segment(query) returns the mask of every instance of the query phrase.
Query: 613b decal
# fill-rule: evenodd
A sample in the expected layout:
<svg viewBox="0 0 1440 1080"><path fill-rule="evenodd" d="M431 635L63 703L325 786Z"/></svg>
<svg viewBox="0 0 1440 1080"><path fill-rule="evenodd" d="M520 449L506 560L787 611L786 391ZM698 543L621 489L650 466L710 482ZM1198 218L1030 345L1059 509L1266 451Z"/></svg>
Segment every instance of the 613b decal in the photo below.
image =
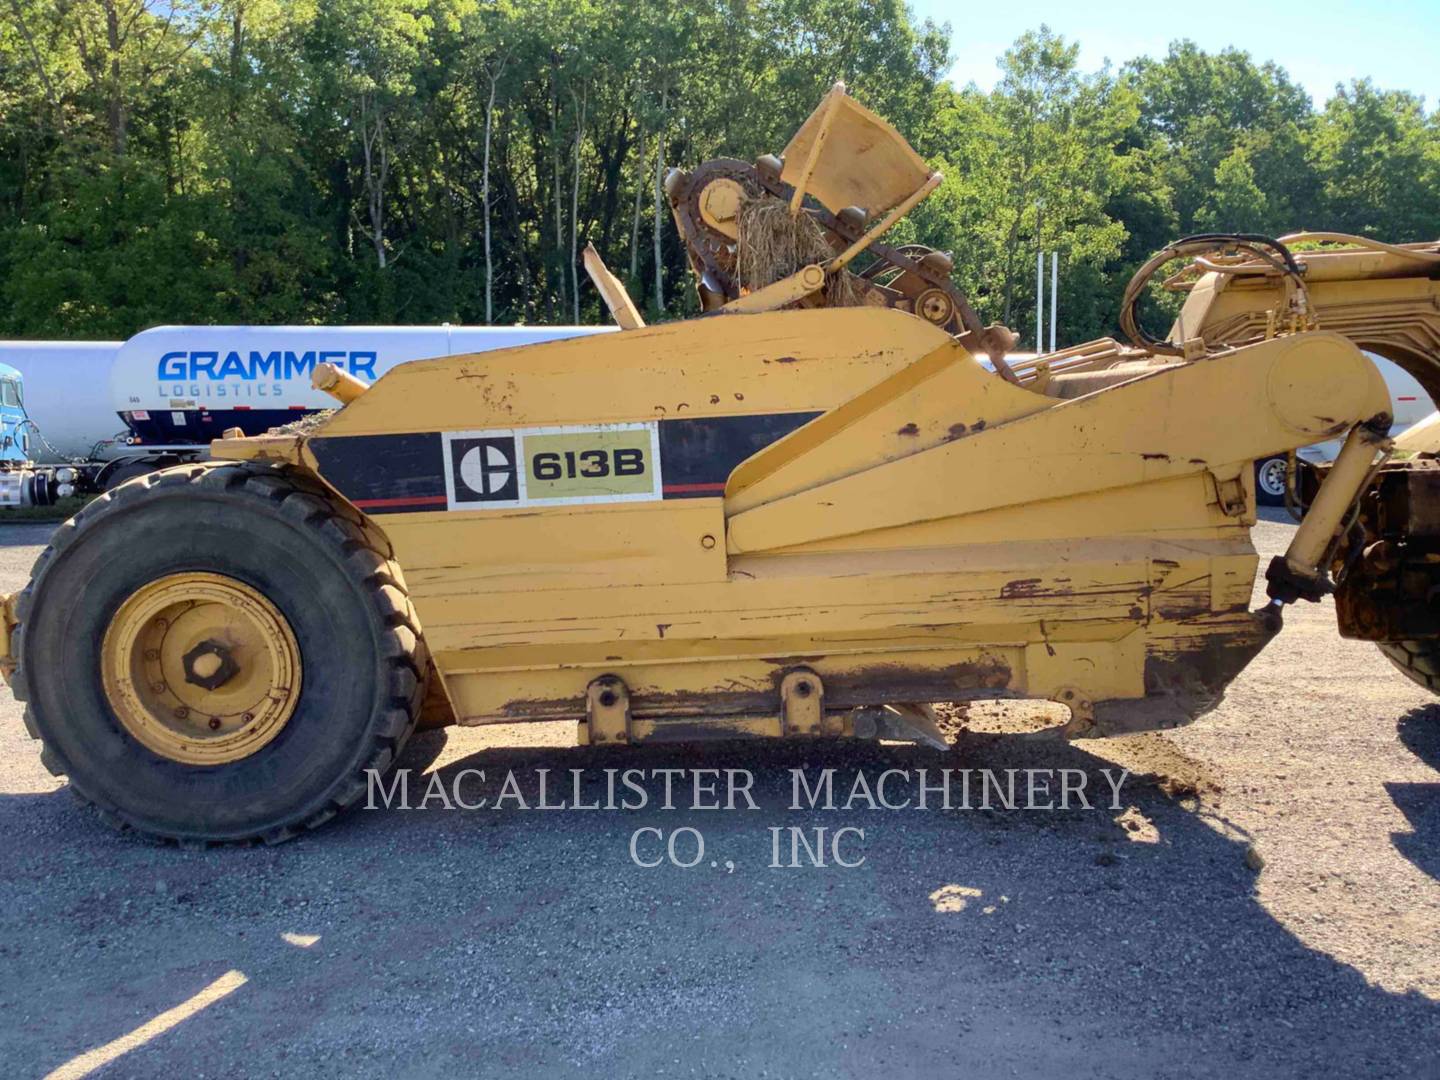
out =
<svg viewBox="0 0 1440 1080"><path fill-rule="evenodd" d="M555 505L660 500L662 483L657 422L644 422L443 433L447 509L454 510L498 509L534 505Z"/></svg>

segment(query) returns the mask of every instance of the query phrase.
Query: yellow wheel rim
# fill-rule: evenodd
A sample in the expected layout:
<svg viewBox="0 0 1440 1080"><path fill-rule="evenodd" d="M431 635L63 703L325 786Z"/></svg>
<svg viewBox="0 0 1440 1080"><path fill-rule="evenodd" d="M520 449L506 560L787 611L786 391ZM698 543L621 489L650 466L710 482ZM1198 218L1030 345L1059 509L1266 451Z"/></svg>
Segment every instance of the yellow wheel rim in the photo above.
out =
<svg viewBox="0 0 1440 1080"><path fill-rule="evenodd" d="M181 573L160 578L141 587L122 604L109 625L102 643L102 682L110 706L126 730L149 750L172 760L196 766L235 762L252 754L274 739L292 716L300 696L301 660L295 636L279 609L259 592L236 579L213 573Z"/></svg>

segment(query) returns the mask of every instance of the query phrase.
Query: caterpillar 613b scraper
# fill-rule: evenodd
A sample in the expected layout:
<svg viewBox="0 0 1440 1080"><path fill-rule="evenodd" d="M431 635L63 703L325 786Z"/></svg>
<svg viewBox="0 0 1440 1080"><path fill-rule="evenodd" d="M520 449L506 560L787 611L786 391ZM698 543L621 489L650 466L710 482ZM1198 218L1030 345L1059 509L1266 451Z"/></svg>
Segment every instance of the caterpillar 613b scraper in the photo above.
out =
<svg viewBox="0 0 1440 1080"><path fill-rule="evenodd" d="M836 86L779 157L710 163L671 175L666 188L695 272L704 315L650 327L592 252L586 264L622 329L616 333L402 365L370 386L322 364L315 378L344 405L310 433L217 440L212 463L151 473L101 496L58 530L23 593L7 598L0 660L47 766L116 823L184 842L287 838L355 802L419 724L578 721L582 743L605 745L715 737L887 737L939 742L932 704L1014 696L1068 705L1067 737L1169 727L1202 715L1280 628L1283 605L1335 592L1340 633L1374 641L1408 676L1433 689L1439 676L1440 426L1422 426L1392 446L1387 388L1362 348L1388 355L1440 393L1440 245L1388 246L1341 236L1205 236L1176 243L1139 272L1124 305L1128 345L1105 339L1011 366L1013 334L979 322L938 251L882 243L885 232L941 181L901 137ZM1292 501L1306 512L1287 551L1266 569L1271 603L1252 611L1255 460L1343 437L1334 465L1296 470ZM1190 261L1168 284L1189 292L1167 337L1146 334L1135 312L1151 274L1176 258Z"/></svg>

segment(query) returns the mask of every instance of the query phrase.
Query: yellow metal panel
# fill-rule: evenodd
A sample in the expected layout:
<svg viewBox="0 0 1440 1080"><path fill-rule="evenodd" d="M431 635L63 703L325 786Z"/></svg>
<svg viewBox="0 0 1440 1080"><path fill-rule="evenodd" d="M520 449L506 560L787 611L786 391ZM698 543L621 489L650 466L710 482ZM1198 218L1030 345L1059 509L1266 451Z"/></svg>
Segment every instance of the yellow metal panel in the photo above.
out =
<svg viewBox="0 0 1440 1080"><path fill-rule="evenodd" d="M588 274L602 297L616 323L624 330L640 329L646 325L624 286L608 269L591 242L587 244L581 257Z"/></svg>
<svg viewBox="0 0 1440 1080"><path fill-rule="evenodd" d="M863 207L873 216L885 213L923 185L931 170L894 127L847 95L842 84L836 84L793 137L783 152L785 167L780 177L787 183L801 186L834 213L851 206ZM820 148L811 160L818 139Z"/></svg>
<svg viewBox="0 0 1440 1080"><path fill-rule="evenodd" d="M891 552L882 557L764 556L733 560L731 581L706 585L540 591L494 598L480 593L431 597L420 604L428 638L462 717L516 716L536 701L566 698L571 712L591 677L607 670L621 675L633 689L643 683L633 671L643 669L645 694L693 694L733 685L729 679L747 664L773 673L780 655L822 658L845 669L895 663L896 653L946 654L995 642L1119 640L1158 616L1185 620L1210 609L1210 561L1232 562L1253 571L1254 554L1242 537L1168 544L1147 541L988 545L956 551ZM919 666L932 669L950 662L937 655ZM1113 677L1138 680L1135 670ZM720 670L730 675L707 683Z"/></svg>
<svg viewBox="0 0 1440 1080"><path fill-rule="evenodd" d="M726 491L726 509L731 516L763 503L946 443L997 424L1059 405L1058 400L1008 384L983 368L963 347L951 341L750 458L733 472Z"/></svg>
<svg viewBox="0 0 1440 1080"><path fill-rule="evenodd" d="M1357 252L1304 253L1309 310L1319 329L1345 335L1360 347L1381 354L1409 370L1435 398L1440 398L1440 294L1428 274L1430 267L1383 253ZM1285 302L1277 281L1266 277L1231 279L1213 273L1202 276L1187 298L1171 336L1201 337L1213 347L1262 338Z"/></svg>
<svg viewBox="0 0 1440 1080"><path fill-rule="evenodd" d="M1081 532L1094 539L1153 534L1171 543L1183 543L1186 538L1206 539L1228 535L1243 543L1248 534L1242 520L1224 514L1214 500L1212 488L1204 473L1194 473L1166 480L993 509L946 518L831 538L805 545L804 552L877 551L898 548L934 548L994 542L1003 537L1022 537L1034 541L1071 537Z"/></svg>
<svg viewBox="0 0 1440 1080"><path fill-rule="evenodd" d="M427 513L398 515L384 521L384 528L403 559L407 584L424 622L429 622L431 598L461 598L473 593L487 596L469 616L489 623L497 607L514 602L490 594L565 589L602 589L663 581L673 584L725 580L727 559L723 550L723 515L718 500L688 500L677 503L638 503L497 512L482 514Z"/></svg>
<svg viewBox="0 0 1440 1080"><path fill-rule="evenodd" d="M397 433L424 430L452 431L546 424L592 424L661 418L829 409L950 340L943 331L901 311L873 308L780 311L718 321L712 317L471 355L411 362L394 368L318 431L323 436Z"/></svg>
<svg viewBox="0 0 1440 1080"><path fill-rule="evenodd" d="M899 670L924 689L925 699L937 701L1009 696L1056 697L1061 689L1078 685L1094 700L1142 697L1147 635L1139 629L1117 639L979 646L962 644L928 651L910 651L897 644L878 661L877 655L835 654L806 659L806 664L850 703L869 697L872 704L886 703L887 686L874 677ZM725 657L682 665L637 663L618 669L636 698L648 704L636 710L638 715L681 716L714 715L779 705L774 663L759 658ZM591 673L566 671L546 680L528 671L504 671L456 678L452 685L461 724L502 722L520 717L551 719L580 718L584 711L583 692ZM1166 646L1178 648L1195 636L1182 628L1165 638ZM862 689L867 679L874 681L874 691L867 696ZM568 692L554 697L546 696L563 686Z"/></svg>
<svg viewBox="0 0 1440 1080"><path fill-rule="evenodd" d="M1138 629L1115 641L1093 642L1043 642L1030 644L1023 651L1025 693L1033 696L1055 698L1066 688L1083 687L1091 701L1108 698L1133 698L1143 696L1144 690L1141 674L1146 648L1146 635Z"/></svg>
<svg viewBox="0 0 1440 1080"><path fill-rule="evenodd" d="M1256 560L1244 524L1218 507L1212 476L1237 476L1237 456L1292 439L1337 392L1344 407L1322 422L1335 424L1385 392L1371 366L1348 345L1317 334L1305 339L1304 373L1284 369L1293 346L1280 342L1150 376L1067 402L999 381L939 330L901 312L853 309L786 312L652 327L611 336L401 366L331 421L325 435L452 431L800 411L823 414L734 470L726 498L392 514L380 520L404 569L432 655L461 721L581 716L589 682L606 673L623 678L638 712L647 716L773 716L781 678L800 664L816 670L832 707L990 695L1076 693L1097 704L1142 696L1155 658L1204 653L1217 633L1230 643L1261 640L1245 609ZM786 507L785 533L772 529L766 547L744 553L745 522Z"/></svg>
<svg viewBox="0 0 1440 1080"><path fill-rule="evenodd" d="M879 632L888 626L933 622L939 609L952 608L940 621L973 626L1003 618L1012 622L1055 615L1063 607L1092 604L1099 613L1126 615L1134 599L1128 591L1150 587L1145 562L1153 557L1180 562L1200 551L1227 555L1246 548L1242 538L1167 543L1159 539L1139 538L976 544L954 549L919 549L866 553L761 555L730 558L729 580L688 584L660 582L621 589L551 589L541 580L521 596L507 598L499 609L482 586L432 597L420 614L436 651L471 643L517 642L522 623L528 640L619 642L629 644L664 639L679 651L687 640L768 637L776 627L798 634Z"/></svg>
<svg viewBox="0 0 1440 1080"><path fill-rule="evenodd" d="M826 272L821 266L812 264L726 304L719 309L717 313L727 315L752 314L776 310L799 301L825 286Z"/></svg>
<svg viewBox="0 0 1440 1080"><path fill-rule="evenodd" d="M211 455L216 458L230 460L250 460L280 464L307 464L302 455L303 437L293 436L258 436L216 439L211 441Z"/></svg>
<svg viewBox="0 0 1440 1080"><path fill-rule="evenodd" d="M1251 459L1292 449L1343 431L1356 421L1389 410L1389 393L1374 366L1349 341L1337 335L1317 333L1277 339L1136 380L908 457L739 513L730 519L729 549L735 553L787 548L839 536L1193 473L1217 463Z"/></svg>
<svg viewBox="0 0 1440 1080"><path fill-rule="evenodd" d="M921 652L908 651L899 643L885 654L825 656L804 661L823 678L829 695L832 687L848 701L867 696L862 687L871 686L869 704L887 704L896 686L880 679L899 670L924 690L926 700L941 701L1026 694L1022 646L961 647ZM779 708L779 693L775 662L763 659L725 658L681 665L665 663L629 665L620 670L632 695L632 710L636 715L675 717L721 715ZM461 724L479 724L524 719L580 719L584 713L584 688L597 671L564 671L552 673L513 671L460 676L448 682Z"/></svg>
<svg viewBox="0 0 1440 1080"><path fill-rule="evenodd" d="M1433 413L1412 426L1395 438L1394 443L1397 452L1421 453L1440 453L1440 413Z"/></svg>

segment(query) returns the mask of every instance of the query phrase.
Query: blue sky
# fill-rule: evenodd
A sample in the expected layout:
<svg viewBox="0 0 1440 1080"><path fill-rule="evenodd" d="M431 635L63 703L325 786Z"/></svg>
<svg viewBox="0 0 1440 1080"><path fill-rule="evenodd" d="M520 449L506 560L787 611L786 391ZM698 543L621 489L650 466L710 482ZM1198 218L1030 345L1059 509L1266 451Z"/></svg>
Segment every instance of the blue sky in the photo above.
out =
<svg viewBox="0 0 1440 1080"><path fill-rule="evenodd" d="M1107 57L1117 66L1138 55L1162 56L1173 39L1188 38L1212 52L1233 44L1260 60L1274 60L1308 90L1319 106L1331 95L1335 83L1370 76L1381 88L1409 90L1425 97L1428 112L1440 104L1440 0L1377 0L1368 4L1318 0L1191 0L1153 0L1147 3L1095 0L1060 3L1031 0L908 0L917 16L950 22L955 65L950 76L960 85L972 81L988 90L998 77L995 61L1018 35L1043 23L1081 45L1080 61L1086 71L1100 67Z"/></svg>

